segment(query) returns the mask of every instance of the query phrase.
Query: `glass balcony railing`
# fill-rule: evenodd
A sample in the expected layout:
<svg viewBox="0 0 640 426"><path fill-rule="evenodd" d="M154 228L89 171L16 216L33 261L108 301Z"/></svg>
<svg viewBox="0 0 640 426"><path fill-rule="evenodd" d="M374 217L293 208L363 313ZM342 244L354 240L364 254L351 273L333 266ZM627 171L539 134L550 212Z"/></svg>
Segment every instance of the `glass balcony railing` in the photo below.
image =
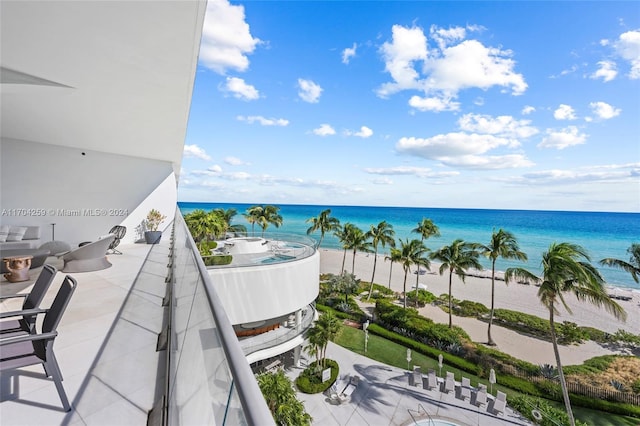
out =
<svg viewBox="0 0 640 426"><path fill-rule="evenodd" d="M170 262L172 266L171 283L165 302L170 305L171 316L169 330L166 402L166 424L179 425L207 424L212 425L271 425L275 424L222 305L180 212L176 209Z"/></svg>

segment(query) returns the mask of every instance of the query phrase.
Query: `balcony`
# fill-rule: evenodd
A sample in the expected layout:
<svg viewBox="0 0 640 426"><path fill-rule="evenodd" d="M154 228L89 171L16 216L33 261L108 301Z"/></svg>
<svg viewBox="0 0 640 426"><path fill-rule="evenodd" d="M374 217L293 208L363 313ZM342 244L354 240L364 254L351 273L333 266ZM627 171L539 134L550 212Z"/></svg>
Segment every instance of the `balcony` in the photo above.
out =
<svg viewBox="0 0 640 426"><path fill-rule="evenodd" d="M120 244L121 255L108 255L112 267L100 271L74 274L78 287L59 327L55 350L64 379L63 384L73 408L69 413L63 412L53 381L45 378L41 367L19 369L13 374L1 374L0 393L3 424L96 424L141 425L148 421L166 424L274 424L239 344L199 256L193 250L194 244L178 211L172 240L168 230L159 245ZM39 270L33 270L30 282L1 284L0 293L28 292ZM65 274L59 271L42 305L48 306ZM20 308L20 302L2 303L2 311ZM63 263L53 256L46 261L61 269Z"/></svg>

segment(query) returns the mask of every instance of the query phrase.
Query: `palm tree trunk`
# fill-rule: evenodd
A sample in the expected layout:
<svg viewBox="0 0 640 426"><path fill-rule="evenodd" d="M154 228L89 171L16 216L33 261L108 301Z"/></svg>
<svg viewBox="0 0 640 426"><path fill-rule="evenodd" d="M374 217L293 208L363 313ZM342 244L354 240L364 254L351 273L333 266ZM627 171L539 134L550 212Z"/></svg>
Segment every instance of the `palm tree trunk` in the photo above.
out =
<svg viewBox="0 0 640 426"><path fill-rule="evenodd" d="M367 299L368 302L370 300L371 294L373 290L373 286L375 273L377 260L377 248L376 246L376 250L374 253L374 262L372 276L371 280L369 293Z"/></svg>
<svg viewBox="0 0 640 426"><path fill-rule="evenodd" d="M420 274L419 273L420 269L420 265L417 265L416 272L416 276L415 295L415 307L418 308L418 292L419 278Z"/></svg>
<svg viewBox="0 0 640 426"><path fill-rule="evenodd" d="M392 272L393 261L391 261L390 268L389 279L388 286L389 290L391 288L391 284Z"/></svg>
<svg viewBox="0 0 640 426"><path fill-rule="evenodd" d="M552 301L549 307L550 315L550 329L554 352L556 360L558 373L561 385L565 406L570 423L570 426L575 426L575 420L573 414L569 397L568 390L562 367L561 362L555 329L554 318L554 312L553 303Z"/></svg>
<svg viewBox="0 0 640 426"><path fill-rule="evenodd" d="M344 270L346 258L347 249L345 247L344 251L342 265L340 273L344 272Z"/></svg>
<svg viewBox="0 0 640 426"><path fill-rule="evenodd" d="M352 267L352 274L356 274L354 273L355 265L356 252L355 248L353 252Z"/></svg>
<svg viewBox="0 0 640 426"><path fill-rule="evenodd" d="M407 301L406 293L406 289L407 273L407 269L405 269L404 279L403 288L403 292L404 294L403 299L403 303L405 310L407 306L406 299Z"/></svg>
<svg viewBox="0 0 640 426"><path fill-rule="evenodd" d="M452 328L452 278L453 270L450 270L449 289L449 296L448 300L449 308L449 328Z"/></svg>
<svg viewBox="0 0 640 426"><path fill-rule="evenodd" d="M488 328L488 345L495 346L495 343L492 338L491 333L491 328L493 320L494 314L494 308L495 286L495 260L493 260L492 265L491 291L491 308L489 321Z"/></svg>

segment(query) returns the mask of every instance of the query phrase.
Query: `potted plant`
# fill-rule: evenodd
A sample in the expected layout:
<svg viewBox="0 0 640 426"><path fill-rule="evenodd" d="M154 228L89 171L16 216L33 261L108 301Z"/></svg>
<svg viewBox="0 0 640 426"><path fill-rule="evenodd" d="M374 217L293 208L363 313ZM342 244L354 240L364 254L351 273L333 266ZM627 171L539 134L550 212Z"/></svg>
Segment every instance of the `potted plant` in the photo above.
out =
<svg viewBox="0 0 640 426"><path fill-rule="evenodd" d="M146 221L146 230L144 234L146 243L149 244L155 244L159 243L161 238L162 232L158 230L159 225L166 219L166 216L161 214L158 210L153 209L147 214Z"/></svg>

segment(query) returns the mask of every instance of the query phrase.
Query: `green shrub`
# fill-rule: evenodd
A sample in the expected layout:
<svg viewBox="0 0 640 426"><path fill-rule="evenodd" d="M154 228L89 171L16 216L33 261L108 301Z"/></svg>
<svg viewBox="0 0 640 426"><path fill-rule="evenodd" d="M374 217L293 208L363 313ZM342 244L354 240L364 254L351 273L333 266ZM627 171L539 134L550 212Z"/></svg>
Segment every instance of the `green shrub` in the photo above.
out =
<svg viewBox="0 0 640 426"><path fill-rule="evenodd" d="M478 302L463 300L465 301L458 302L454 307L454 314L465 317L479 317L489 313L491 310L484 305Z"/></svg>
<svg viewBox="0 0 640 426"><path fill-rule="evenodd" d="M525 417L530 420L541 426L553 426L569 424L568 414L563 410L556 408L547 402L538 398L534 398L522 395L518 395L509 399L509 405ZM538 411L543 419L540 420L536 419L533 414L534 409ZM588 426L586 423L576 419L575 422L577 426Z"/></svg>
<svg viewBox="0 0 640 426"><path fill-rule="evenodd" d="M423 307L431 303L436 300L436 297L431 293L426 290L422 289L418 289L417 296L417 302L419 307ZM416 300L416 290L413 290L407 293L407 297L408 305L415 306Z"/></svg>
<svg viewBox="0 0 640 426"><path fill-rule="evenodd" d="M216 241L208 241L204 240L197 243L197 245L199 252L203 257L212 255L211 254L211 250L215 249L218 245Z"/></svg>
<svg viewBox="0 0 640 426"><path fill-rule="evenodd" d="M577 344L581 343L585 340L589 339L589 333L584 330L575 323L567 321L563 322L557 326L558 343L566 345L573 344Z"/></svg>
<svg viewBox="0 0 640 426"><path fill-rule="evenodd" d="M631 390L635 393L640 394L640 379L638 379L632 383L631 386Z"/></svg>
<svg viewBox="0 0 640 426"><path fill-rule="evenodd" d="M230 255L211 255L209 256L204 256L202 257L203 261L206 266L213 266L226 265L230 264L232 260L232 256Z"/></svg>
<svg viewBox="0 0 640 426"><path fill-rule="evenodd" d="M339 367L336 361L329 359L325 359L325 368L331 368L331 376L329 380L325 382L322 382L322 369L316 371L317 361L313 362L304 370L300 373L295 382L298 389L303 393L312 394L320 393L326 391L337 379L339 372Z"/></svg>

